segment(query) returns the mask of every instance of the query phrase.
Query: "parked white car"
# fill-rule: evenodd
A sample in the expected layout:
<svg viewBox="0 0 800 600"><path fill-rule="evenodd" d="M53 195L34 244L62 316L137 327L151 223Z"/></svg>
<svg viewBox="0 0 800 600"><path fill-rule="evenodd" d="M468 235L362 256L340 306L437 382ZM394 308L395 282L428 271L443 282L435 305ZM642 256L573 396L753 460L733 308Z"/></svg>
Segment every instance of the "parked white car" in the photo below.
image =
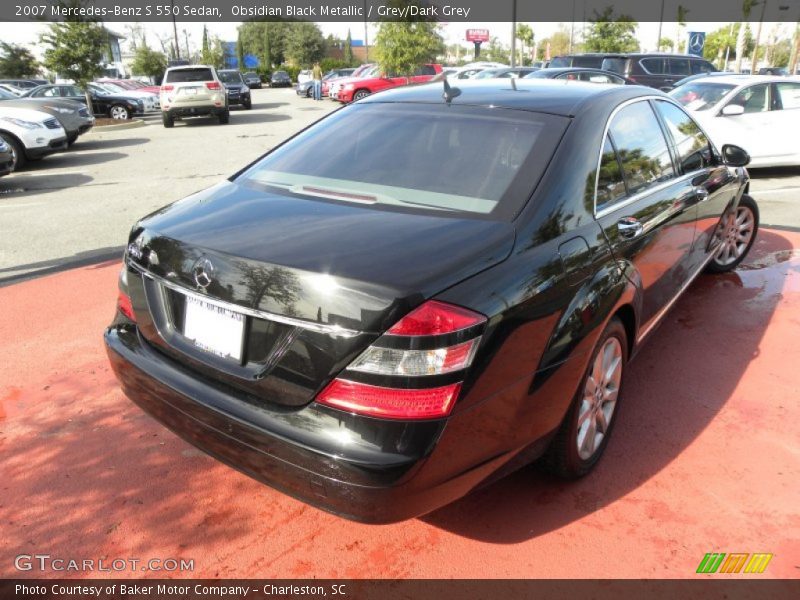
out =
<svg viewBox="0 0 800 600"><path fill-rule="evenodd" d="M671 91L670 95L688 109L718 147L728 143L743 147L751 156L751 167L800 166L800 79L783 77L742 75L729 75L697 79Z"/></svg>
<svg viewBox="0 0 800 600"><path fill-rule="evenodd" d="M298 73L297 80L298 85L306 82L311 80L313 76L312 70L303 70Z"/></svg>
<svg viewBox="0 0 800 600"><path fill-rule="evenodd" d="M49 154L63 150L67 148L67 134L56 118L47 113L29 109L7 107L0 105L0 135L11 148L14 160L14 169L18 170L29 160L37 160Z"/></svg>

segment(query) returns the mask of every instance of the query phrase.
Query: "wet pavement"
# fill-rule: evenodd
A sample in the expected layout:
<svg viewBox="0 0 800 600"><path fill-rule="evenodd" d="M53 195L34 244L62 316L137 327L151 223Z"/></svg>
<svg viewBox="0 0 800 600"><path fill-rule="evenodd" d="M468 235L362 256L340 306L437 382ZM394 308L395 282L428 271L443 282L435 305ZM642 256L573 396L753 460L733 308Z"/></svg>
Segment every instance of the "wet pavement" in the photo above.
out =
<svg viewBox="0 0 800 600"><path fill-rule="evenodd" d="M170 576L339 578L484 577L691 577L706 552L767 552L775 554L762 577L800 577L800 444L800 232L762 229L748 261L733 273L720 276L702 275L689 289L631 365L614 435L595 473L580 481L566 484L530 467L421 519L390 526L366 526L345 521L295 501L207 457L147 417L119 392L106 360L100 333L111 319L116 297L117 262L103 263L0 288L0 577L40 576L39 571L15 571L15 555L42 553L69 559L158 558L194 559L194 570ZM164 576L165 572L122 572L118 576ZM45 574L90 577L92 573L49 572Z"/></svg>

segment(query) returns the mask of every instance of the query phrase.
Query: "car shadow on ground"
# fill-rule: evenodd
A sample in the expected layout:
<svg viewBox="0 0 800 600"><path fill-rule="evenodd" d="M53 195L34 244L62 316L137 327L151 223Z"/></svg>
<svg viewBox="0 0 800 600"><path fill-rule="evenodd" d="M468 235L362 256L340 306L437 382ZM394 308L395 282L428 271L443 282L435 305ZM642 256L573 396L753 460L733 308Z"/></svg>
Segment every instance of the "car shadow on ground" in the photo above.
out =
<svg viewBox="0 0 800 600"><path fill-rule="evenodd" d="M35 172L53 168L78 167L105 163L115 161L129 156L128 154L119 152L93 152L89 153L77 152L63 152L50 155L41 160L28 163L22 172Z"/></svg>
<svg viewBox="0 0 800 600"><path fill-rule="evenodd" d="M25 172L20 172L0 179L0 207L4 199L17 198L58 190L70 188L86 184L93 181L93 177L82 174L53 174L45 176L26 176Z"/></svg>
<svg viewBox="0 0 800 600"><path fill-rule="evenodd" d="M124 246L115 246L95 249L90 251L80 252L69 256L61 257L10 267L0 268L0 287L43 276L79 267L89 266L96 268L104 265L111 261L120 263L124 250ZM14 275L6 275L11 272L21 272Z"/></svg>
<svg viewBox="0 0 800 600"><path fill-rule="evenodd" d="M794 166L789 167L752 168L748 168L748 172L752 179L771 178L793 178L800 175L800 167Z"/></svg>
<svg viewBox="0 0 800 600"><path fill-rule="evenodd" d="M69 150L70 152L88 150L96 150L110 148L115 148L131 146L143 144L149 142L151 138L126 138L104 139L86 139L81 136Z"/></svg>
<svg viewBox="0 0 800 600"><path fill-rule="evenodd" d="M759 354L759 346L781 295L788 269L798 269L791 263L792 243L777 233L761 230L749 259L733 272L721 275L702 274L690 287L629 367L614 433L603 457L592 474L577 481L565 482L545 473L536 463L421 518L432 525L469 538L500 544L513 544L556 530L624 497L665 468L703 432L731 396L751 360Z"/></svg>
<svg viewBox="0 0 800 600"><path fill-rule="evenodd" d="M252 106L254 110L268 110L275 109L280 107L290 105L286 102L255 102L254 100Z"/></svg>

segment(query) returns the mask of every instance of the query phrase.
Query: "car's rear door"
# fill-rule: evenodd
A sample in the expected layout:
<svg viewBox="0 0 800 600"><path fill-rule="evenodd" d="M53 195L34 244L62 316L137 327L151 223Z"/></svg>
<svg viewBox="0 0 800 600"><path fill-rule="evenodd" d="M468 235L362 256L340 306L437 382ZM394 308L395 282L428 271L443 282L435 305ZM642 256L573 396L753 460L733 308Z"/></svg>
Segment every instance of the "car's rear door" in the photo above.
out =
<svg viewBox="0 0 800 600"><path fill-rule="evenodd" d="M595 205L596 218L603 229L616 257L633 265L636 279L642 290L642 304L640 314L640 331L646 331L658 318L660 313L678 293L690 276L691 251L695 233L696 197L690 178L680 176L675 168L665 134L649 100L638 99L620 106L610 120L599 165Z"/></svg>

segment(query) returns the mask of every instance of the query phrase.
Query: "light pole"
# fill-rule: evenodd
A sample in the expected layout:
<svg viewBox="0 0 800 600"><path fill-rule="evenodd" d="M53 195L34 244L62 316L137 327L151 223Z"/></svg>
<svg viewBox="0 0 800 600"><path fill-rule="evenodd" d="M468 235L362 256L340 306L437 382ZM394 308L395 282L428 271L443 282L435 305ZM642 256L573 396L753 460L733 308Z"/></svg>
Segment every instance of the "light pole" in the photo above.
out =
<svg viewBox="0 0 800 600"><path fill-rule="evenodd" d="M180 46L178 36L176 21L174 11L174 0L170 0L171 12L173 24L174 38L174 43L176 55L176 59L180 59Z"/></svg>

